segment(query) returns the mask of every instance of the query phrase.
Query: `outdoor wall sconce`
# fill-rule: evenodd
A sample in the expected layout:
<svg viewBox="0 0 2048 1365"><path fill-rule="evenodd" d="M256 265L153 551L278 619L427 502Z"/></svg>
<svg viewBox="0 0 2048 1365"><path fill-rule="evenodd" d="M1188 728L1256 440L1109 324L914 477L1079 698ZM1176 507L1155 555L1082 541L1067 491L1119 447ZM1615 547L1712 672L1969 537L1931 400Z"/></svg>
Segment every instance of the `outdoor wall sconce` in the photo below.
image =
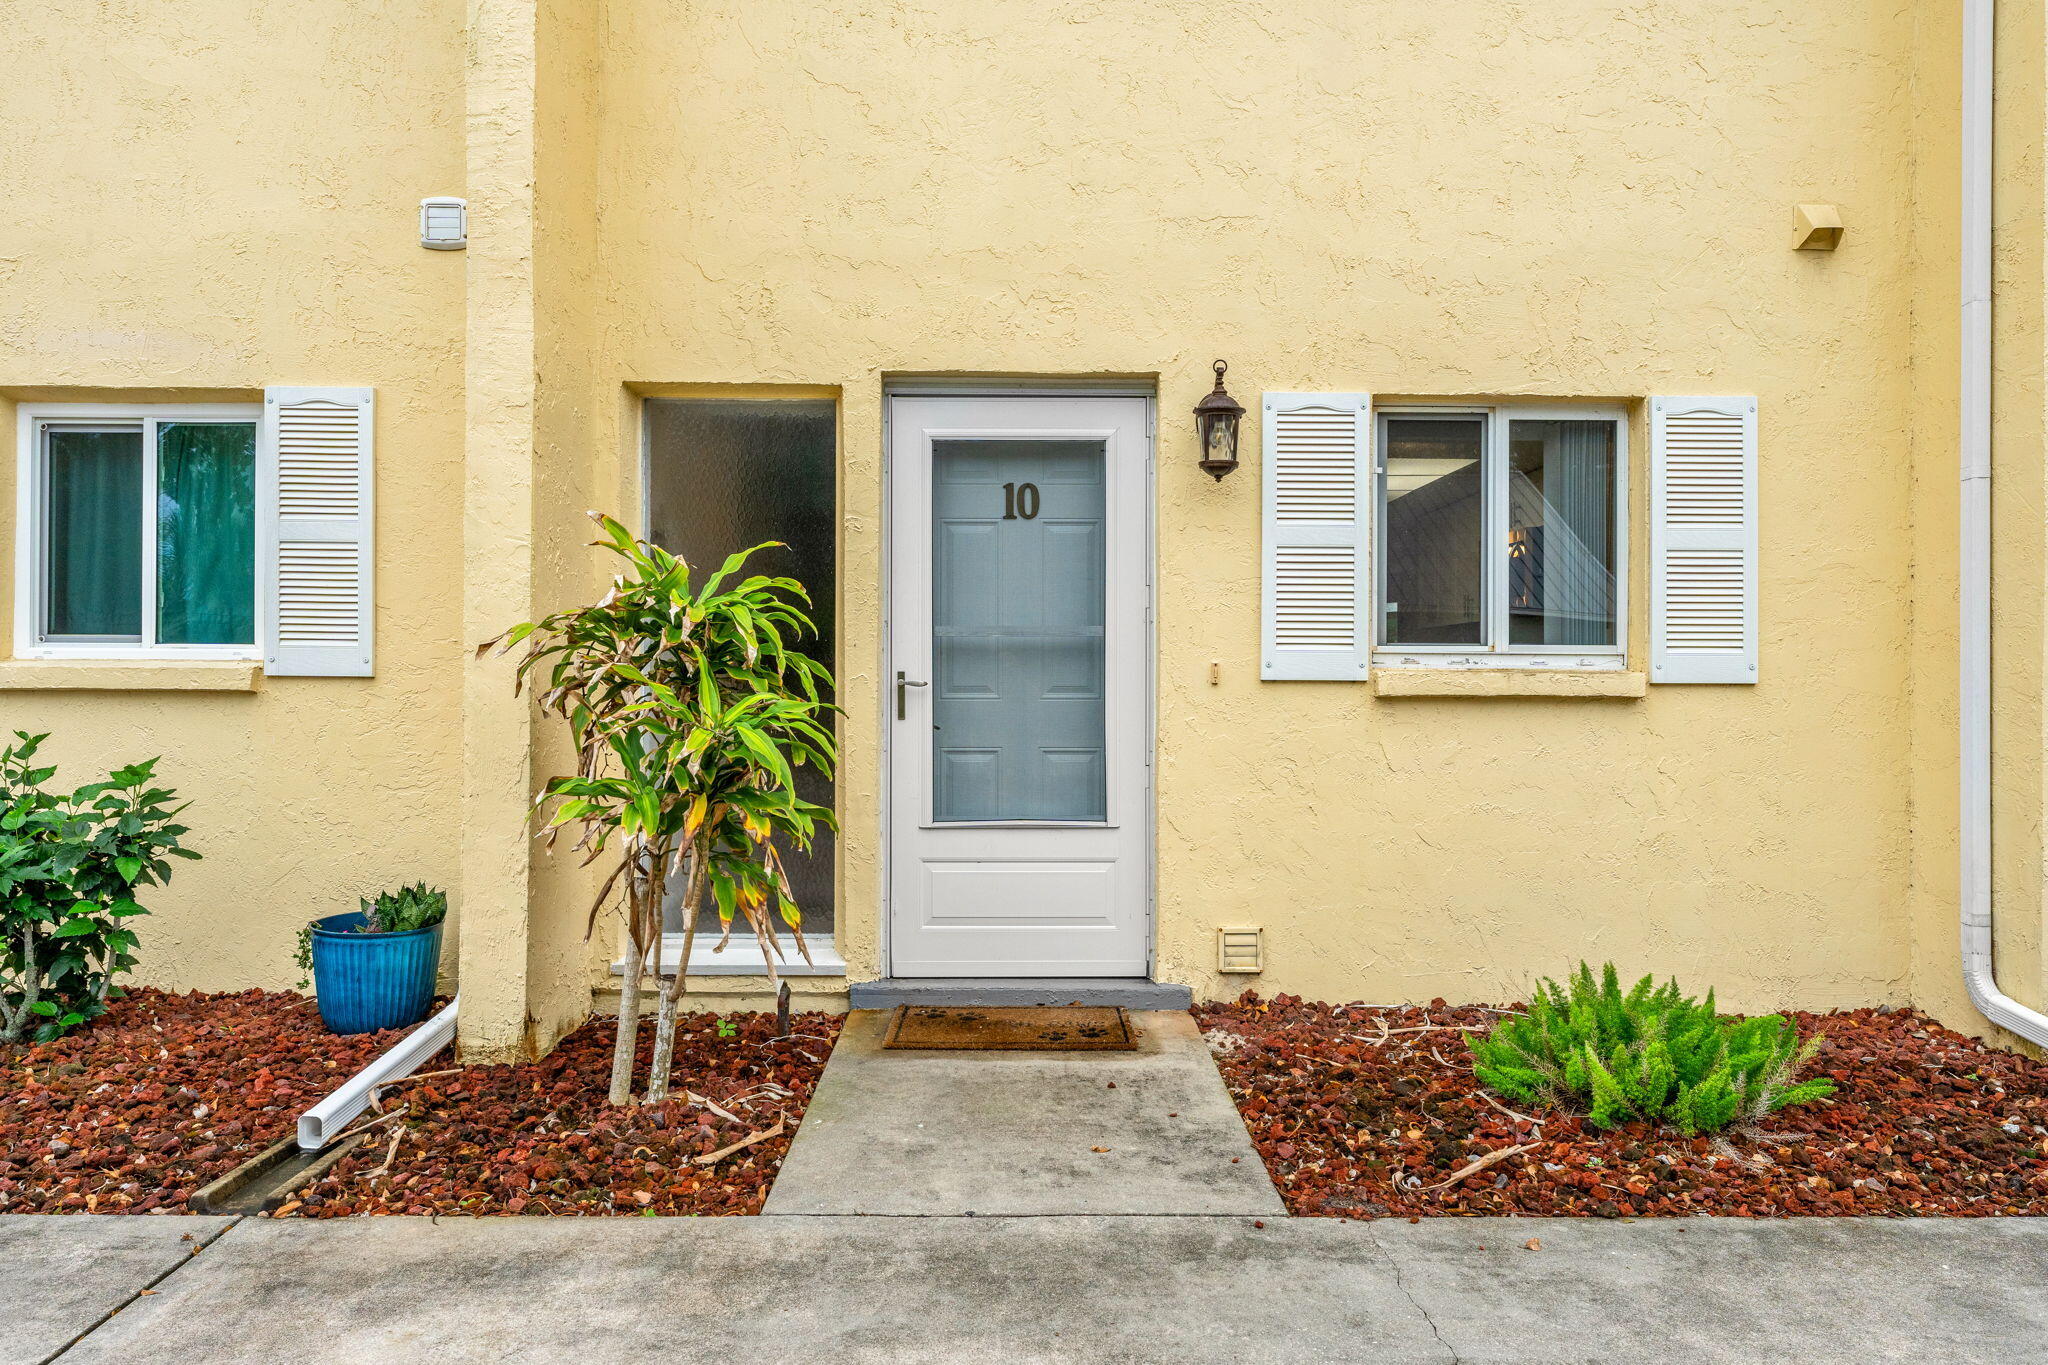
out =
<svg viewBox="0 0 2048 1365"><path fill-rule="evenodd" d="M1219 358L1213 364L1215 387L1194 408L1202 450L1200 468L1219 481L1239 465L1237 453L1239 423L1245 409L1225 391L1224 379L1227 363Z"/></svg>

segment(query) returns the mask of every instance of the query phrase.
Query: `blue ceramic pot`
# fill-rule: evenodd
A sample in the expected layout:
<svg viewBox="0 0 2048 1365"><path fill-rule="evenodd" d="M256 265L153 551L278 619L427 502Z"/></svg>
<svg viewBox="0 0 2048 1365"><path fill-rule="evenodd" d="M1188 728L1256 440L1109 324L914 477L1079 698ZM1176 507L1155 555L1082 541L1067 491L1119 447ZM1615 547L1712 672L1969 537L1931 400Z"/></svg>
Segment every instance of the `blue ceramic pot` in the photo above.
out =
<svg viewBox="0 0 2048 1365"><path fill-rule="evenodd" d="M410 1026L425 1017L431 1007L442 938L441 922L419 930L395 933L359 933L367 921L361 912L349 912L313 921L311 940L313 975L319 1012L326 1027L336 1034L352 1034Z"/></svg>

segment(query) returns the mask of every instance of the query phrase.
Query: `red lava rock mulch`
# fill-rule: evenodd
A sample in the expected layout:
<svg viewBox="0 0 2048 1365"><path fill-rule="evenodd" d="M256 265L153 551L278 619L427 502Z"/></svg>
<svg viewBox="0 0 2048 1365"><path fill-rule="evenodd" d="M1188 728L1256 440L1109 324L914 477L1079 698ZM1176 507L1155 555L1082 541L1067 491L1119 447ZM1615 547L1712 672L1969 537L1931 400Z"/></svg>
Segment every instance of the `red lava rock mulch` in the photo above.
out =
<svg viewBox="0 0 2048 1365"><path fill-rule="evenodd" d="M1799 1215L1995 1215L2048 1213L2048 1065L1965 1038L1915 1011L1792 1014L1801 1036L1827 1036L1808 1073L1829 1075L1839 1087L1832 1101L1780 1111L1767 1120L1768 1132L1691 1138L1638 1123L1601 1134L1575 1116L1549 1112L1512 1116L1480 1096L1462 1030L1488 1030L1501 1011L1480 1007L1334 1007L1281 995L1266 1003L1250 993L1234 1003L1198 1005L1194 1011L1261 1155L1293 1214L1359 1217L1450 1215L1630 1216L1708 1214L1760 1217ZM1536 1143L1454 1181L1449 1178L1481 1157Z"/></svg>
<svg viewBox="0 0 2048 1365"><path fill-rule="evenodd" d="M838 1033L841 1017L810 1013L792 1016L793 1037L777 1041L772 1014L682 1014L677 1025L671 1101L658 1108L614 1108L605 1103L614 1026L610 1018L590 1020L539 1063L468 1068L456 1075L424 1079L386 1091L387 1104L406 1104L411 1114L388 1172L380 1174L391 1139L373 1134L284 1212L313 1218L382 1213L503 1215L758 1214ZM780 1118L784 1131L705 1166L691 1161L773 1127ZM645 1077L652 1023L644 1023L637 1076ZM684 1098L686 1090L729 1114Z"/></svg>
<svg viewBox="0 0 2048 1365"><path fill-rule="evenodd" d="M673 1100L661 1109L614 1110L605 1103L612 1023L593 1019L539 1063L487 1067L396 1085L384 1093L387 1110L404 1105L406 1134L388 1171L379 1175L390 1141L375 1133L284 1212L326 1217L366 1213L572 1214L757 1213L839 1030L837 1016L796 1015L793 1038L774 1042L772 1015L685 1015L678 1023ZM403 1030L341 1038L323 1029L312 1000L292 993L177 994L137 989L91 1026L56 1042L0 1050L0 1212L182 1212L191 1193L292 1131L298 1115L403 1036ZM705 1167L689 1161L772 1126L780 1115L785 1131ZM721 1107L731 1119L681 1097L687 1090ZM640 1074L644 1076L652 1029L644 1026Z"/></svg>
<svg viewBox="0 0 2048 1365"><path fill-rule="evenodd" d="M191 1193L292 1131L298 1115L404 1035L401 1031L337 1038L322 1027L311 999L291 993L179 994L143 989L115 1002L95 1024L53 1042L0 1048L0 1212L182 1212Z"/></svg>

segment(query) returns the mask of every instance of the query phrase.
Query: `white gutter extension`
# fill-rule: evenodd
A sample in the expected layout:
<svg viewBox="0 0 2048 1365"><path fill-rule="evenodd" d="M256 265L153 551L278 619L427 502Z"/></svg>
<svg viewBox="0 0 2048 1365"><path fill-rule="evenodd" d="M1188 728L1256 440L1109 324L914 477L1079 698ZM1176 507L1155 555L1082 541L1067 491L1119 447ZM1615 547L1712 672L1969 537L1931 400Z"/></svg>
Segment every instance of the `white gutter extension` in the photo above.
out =
<svg viewBox="0 0 2048 1365"><path fill-rule="evenodd" d="M2001 992L1994 977L1992 924L1991 635L1992 178L1995 0L1963 0L1962 125L1959 588L1960 614L1959 726L1960 730L1960 922L1962 971L1970 999L1988 1020L2038 1045L2048 1046L2048 1017Z"/></svg>
<svg viewBox="0 0 2048 1365"><path fill-rule="evenodd" d="M298 1147L304 1152L315 1152L327 1146L367 1107L373 1090L411 1074L450 1043L455 1037L459 992L444 1008L414 1028L405 1038L377 1058L297 1120Z"/></svg>

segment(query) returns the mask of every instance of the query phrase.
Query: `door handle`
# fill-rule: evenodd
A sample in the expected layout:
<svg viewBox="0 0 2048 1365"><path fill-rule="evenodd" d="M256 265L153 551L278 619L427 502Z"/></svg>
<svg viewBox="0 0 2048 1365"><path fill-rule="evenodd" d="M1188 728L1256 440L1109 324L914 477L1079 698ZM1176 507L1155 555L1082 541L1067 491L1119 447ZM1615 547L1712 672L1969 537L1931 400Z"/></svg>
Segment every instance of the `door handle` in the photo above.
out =
<svg viewBox="0 0 2048 1365"><path fill-rule="evenodd" d="M908 680L904 672L900 670L896 672L896 715L898 720L906 720L906 689L910 687L927 687L928 682Z"/></svg>

